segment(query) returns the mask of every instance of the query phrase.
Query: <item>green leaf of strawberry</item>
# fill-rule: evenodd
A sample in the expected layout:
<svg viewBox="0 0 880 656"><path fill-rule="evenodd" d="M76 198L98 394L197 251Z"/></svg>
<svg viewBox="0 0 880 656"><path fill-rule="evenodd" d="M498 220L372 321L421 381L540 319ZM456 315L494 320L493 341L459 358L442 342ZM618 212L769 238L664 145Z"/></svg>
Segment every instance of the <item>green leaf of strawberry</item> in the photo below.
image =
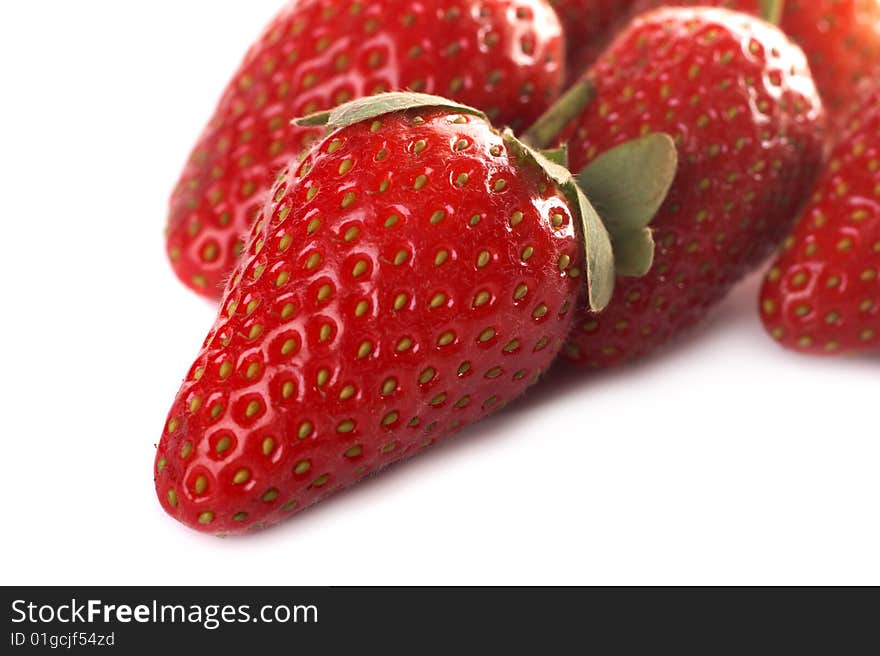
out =
<svg viewBox="0 0 880 656"><path fill-rule="evenodd" d="M616 274L640 277L649 273L654 256L654 241L648 225L655 216L666 197L674 179L677 168L677 152L672 138L663 133L655 133L622 144L598 156L577 177L578 183L599 210L604 224L612 235Z"/></svg>
<svg viewBox="0 0 880 656"><path fill-rule="evenodd" d="M486 114L477 109L461 104L440 96L410 92L389 92L355 100L335 108L292 120L296 126L325 127L328 131L347 127L356 123L372 119L389 113L427 107L435 107L472 115L488 120Z"/></svg>
<svg viewBox="0 0 880 656"><path fill-rule="evenodd" d="M618 146L610 152L604 154L578 175L579 186L591 200L593 207L585 209L584 216L590 217L598 211L605 228L610 232L613 246L616 274L624 276L642 277L649 271L653 262L654 248L652 233L647 227L665 198L676 172L677 154L674 142L668 135L656 133ZM596 88L588 76L573 85L523 136L523 141L541 148L556 140L560 132L588 105L595 100ZM567 146L563 143L560 148L565 154L567 167L568 153ZM613 285L605 282L603 289L610 294ZM600 305L603 309L610 300L610 296Z"/></svg>
<svg viewBox="0 0 880 656"><path fill-rule="evenodd" d="M828 164L810 195L810 202L766 277L761 293L761 315L767 331L783 346L802 353L821 355L872 352L880 350L880 207L875 200L880 192L880 89L872 85L849 121L850 127L832 153Z"/></svg>

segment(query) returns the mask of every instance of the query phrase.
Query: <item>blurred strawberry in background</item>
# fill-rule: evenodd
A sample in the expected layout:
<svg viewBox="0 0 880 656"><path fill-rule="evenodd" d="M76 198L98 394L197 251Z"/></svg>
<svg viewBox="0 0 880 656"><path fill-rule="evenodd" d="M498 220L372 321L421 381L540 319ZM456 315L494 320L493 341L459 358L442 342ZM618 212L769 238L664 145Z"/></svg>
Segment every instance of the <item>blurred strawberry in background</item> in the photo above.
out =
<svg viewBox="0 0 880 656"><path fill-rule="evenodd" d="M576 81L589 66L593 64L610 42L618 30L622 28L629 17L635 0L549 0L556 11L562 24L566 38L567 79L571 82Z"/></svg>
<svg viewBox="0 0 880 656"><path fill-rule="evenodd" d="M768 332L783 346L803 353L832 355L880 350L880 87L872 84L866 86L864 99L851 116L807 207L779 257L768 273L761 294L761 314Z"/></svg>
<svg viewBox="0 0 880 656"><path fill-rule="evenodd" d="M833 125L842 120L852 111L854 94L859 82L869 76L880 59L880 2L876 0L787 0L781 2L782 14L779 26L805 51L815 80ZM764 0L637 0L631 9L634 14L663 5L690 6L714 6L737 10L760 16L768 3Z"/></svg>
<svg viewBox="0 0 880 656"><path fill-rule="evenodd" d="M580 171L617 144L654 132L667 132L677 141L679 165L675 182L652 224L656 246L654 266L645 278L619 278L611 304L603 313L582 312L565 352L571 360L593 368L613 366L653 351L703 318L743 276L758 267L785 236L804 201L820 165L824 142L824 113L803 52L775 27L744 13L709 8L665 8L635 18L580 82L590 87L595 98L561 133L560 143L567 145L572 171ZM601 215L604 201L590 183L589 168L580 178Z"/></svg>
<svg viewBox="0 0 880 656"><path fill-rule="evenodd" d="M405 89L443 95L484 110L497 124L525 128L553 102L562 86L564 71L562 31L555 13L543 0L381 0L373 3L357 0L301 0L287 4L270 22L231 79L209 123L197 141L171 198L167 230L167 253L179 280L201 295L218 300L225 281L242 251L242 240L280 169L322 131L289 125L293 118L333 107L351 99L380 92Z"/></svg>

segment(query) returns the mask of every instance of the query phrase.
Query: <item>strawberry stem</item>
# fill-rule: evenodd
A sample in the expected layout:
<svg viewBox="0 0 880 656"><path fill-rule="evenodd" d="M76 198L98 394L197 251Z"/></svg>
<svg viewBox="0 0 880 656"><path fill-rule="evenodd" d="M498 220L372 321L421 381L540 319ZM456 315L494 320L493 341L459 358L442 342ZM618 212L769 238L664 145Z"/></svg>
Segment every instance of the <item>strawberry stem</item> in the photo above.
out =
<svg viewBox="0 0 880 656"><path fill-rule="evenodd" d="M534 149L543 149L553 144L561 130L575 117L595 98L596 92L593 81L588 77L584 77L574 85L529 128L519 139Z"/></svg>
<svg viewBox="0 0 880 656"><path fill-rule="evenodd" d="M779 26L783 13L785 4L784 0L761 0L761 17L768 22L775 25Z"/></svg>

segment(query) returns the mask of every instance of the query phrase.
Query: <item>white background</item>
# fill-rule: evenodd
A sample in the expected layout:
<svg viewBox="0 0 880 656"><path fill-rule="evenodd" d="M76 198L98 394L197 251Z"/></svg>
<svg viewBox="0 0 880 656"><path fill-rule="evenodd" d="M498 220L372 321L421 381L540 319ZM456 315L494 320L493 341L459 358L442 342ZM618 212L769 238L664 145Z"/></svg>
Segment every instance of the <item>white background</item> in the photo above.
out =
<svg viewBox="0 0 880 656"><path fill-rule="evenodd" d="M740 287L705 326L662 355L625 370L592 377L559 368L523 401L428 453L257 536L223 539L201 536L165 516L153 494L153 450L176 389L213 320L214 309L179 285L164 259L165 201L190 147L246 47L281 0L129 2L0 2L0 223L3 237L0 360L2 526L0 584L880 584L880 379L878 358L825 361L786 354L765 337L756 315L756 279Z"/></svg>

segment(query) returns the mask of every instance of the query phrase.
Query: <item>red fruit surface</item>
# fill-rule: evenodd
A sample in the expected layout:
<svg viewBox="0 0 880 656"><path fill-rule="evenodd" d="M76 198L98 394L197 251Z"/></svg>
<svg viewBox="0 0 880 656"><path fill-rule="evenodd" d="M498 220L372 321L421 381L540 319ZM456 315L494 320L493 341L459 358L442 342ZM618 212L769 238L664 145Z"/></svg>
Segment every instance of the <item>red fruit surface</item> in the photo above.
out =
<svg viewBox="0 0 880 656"><path fill-rule="evenodd" d="M583 281L583 254L568 201L539 169L521 159L482 119L432 108L421 113L398 113L338 130L320 141L282 175L252 232L248 247L224 296L220 313L173 404L156 456L156 489L163 507L173 516L194 529L231 534L269 525L396 461L409 456L494 411L523 393L556 356L568 332Z"/></svg>
<svg viewBox="0 0 880 656"><path fill-rule="evenodd" d="M823 112L802 52L774 27L749 16L720 9L662 9L636 19L588 74L596 89L596 99L564 130L561 141L568 144L573 171L579 171L599 154L622 142L655 131L673 135L679 150L679 168L669 194L652 224L657 248L653 269L644 279L620 278L610 305L602 314L582 313L565 351L570 359L594 368L614 365L652 351L705 316L709 308L724 297L732 285L760 263L785 236L812 183L821 158Z"/></svg>
<svg viewBox="0 0 880 656"><path fill-rule="evenodd" d="M634 0L549 0L559 16L566 39L566 73L569 81L574 83L593 64L629 17Z"/></svg>
<svg viewBox="0 0 880 656"><path fill-rule="evenodd" d="M780 26L806 53L817 86L832 120L842 119L852 111L852 103L858 83L869 75L880 62L880 2L876 0L785 0L783 17ZM759 0L638 0L635 10L640 11L663 5L706 5L733 9L761 16L761 4Z"/></svg>
<svg viewBox="0 0 880 656"><path fill-rule="evenodd" d="M824 172L817 183L811 201L767 276L761 294L762 317L768 332L785 347L811 354L837 354L880 350L880 89L876 88L853 115Z"/></svg>
<svg viewBox="0 0 880 656"><path fill-rule="evenodd" d="M225 91L214 114L195 146L171 198L167 232L167 253L180 280L202 295L218 299L241 251L242 241L276 176L320 131L290 126L291 119L336 106L344 101L382 91L407 89L446 96L481 109L500 124L528 126L556 97L563 81L563 43L560 25L552 9L540 0L384 0L377 2L322 0L300 0L284 6L249 51Z"/></svg>

